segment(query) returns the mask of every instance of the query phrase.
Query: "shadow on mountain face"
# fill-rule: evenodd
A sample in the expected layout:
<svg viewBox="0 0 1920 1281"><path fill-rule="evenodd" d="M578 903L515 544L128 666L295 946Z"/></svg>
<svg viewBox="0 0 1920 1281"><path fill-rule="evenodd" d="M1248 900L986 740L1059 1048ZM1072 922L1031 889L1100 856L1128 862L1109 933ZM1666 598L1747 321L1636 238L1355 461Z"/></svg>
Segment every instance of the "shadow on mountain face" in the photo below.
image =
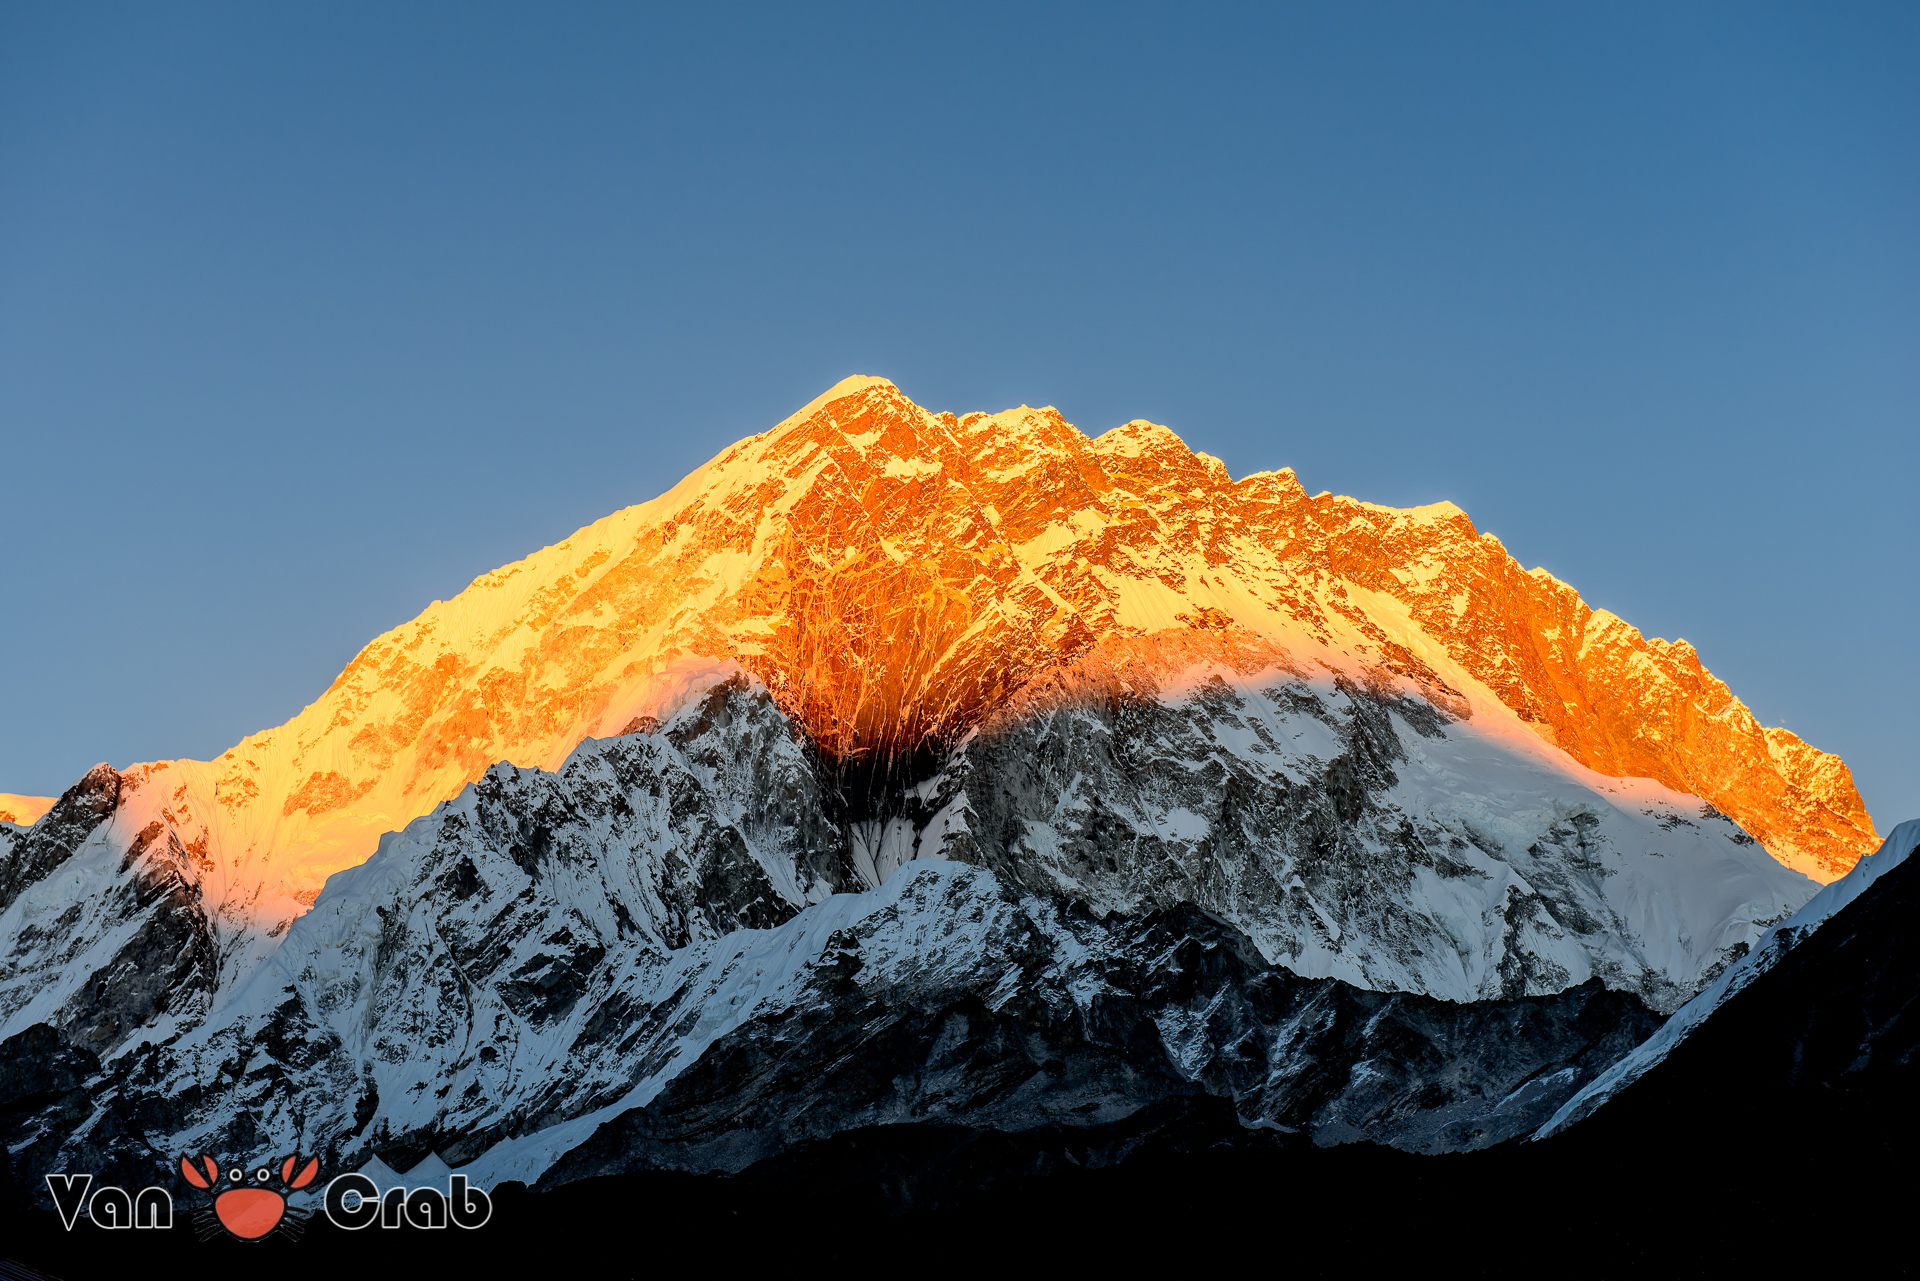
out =
<svg viewBox="0 0 1920 1281"><path fill-rule="evenodd" d="M1472 1275L1722 1275L1737 1268L1813 1265L1902 1273L1913 1265L1896 1246L1911 1201L1920 1000L1920 859L1899 866L1723 1007L1663 1062L1584 1122L1552 1140L1428 1157L1360 1143L1320 1149L1296 1134L1243 1128L1227 1101L1205 1094L1166 1099L1112 1125L1005 1132L930 1125L878 1125L807 1144L730 1176L645 1172L581 1180L537 1195L514 1183L497 1189L492 1220L479 1229L342 1231L317 1218L301 1240L196 1242L185 1216L172 1232L107 1232L31 1216L4 1224L0 1256L65 1279L242 1267L284 1277L401 1274L610 1277L859 1264L924 1273L1131 1265L1236 1273L1245 1267L1463 1272Z"/></svg>

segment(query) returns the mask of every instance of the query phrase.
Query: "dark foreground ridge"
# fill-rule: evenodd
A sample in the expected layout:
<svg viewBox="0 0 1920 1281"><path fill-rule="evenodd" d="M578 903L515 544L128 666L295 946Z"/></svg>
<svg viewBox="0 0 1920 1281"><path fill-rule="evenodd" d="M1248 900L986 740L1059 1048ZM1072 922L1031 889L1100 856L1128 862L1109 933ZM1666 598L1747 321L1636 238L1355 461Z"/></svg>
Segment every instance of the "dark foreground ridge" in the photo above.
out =
<svg viewBox="0 0 1920 1281"><path fill-rule="evenodd" d="M885 1266L941 1275L983 1270L1149 1266L1232 1273L1248 1265L1432 1269L1467 1275L1719 1276L1738 1268L1833 1262L1838 1233L1848 1254L1873 1253L1900 1228L1905 1189L1872 1181L1873 1145L1822 1144L1706 1150L1660 1141L1608 1149L1561 1140L1525 1147L1428 1157L1362 1143L1321 1150L1242 1132L1222 1101L1201 1097L1140 1121L1132 1134L978 1132L910 1124L846 1133L735 1176L650 1172L591 1179L543 1194L511 1184L496 1191L493 1221L477 1231L341 1231L318 1219L300 1241L196 1241L184 1226L169 1233L63 1233L54 1222L10 1225L5 1254L64 1280L257 1267L278 1278L366 1275L530 1276L640 1277L765 1267ZM1129 1150L1117 1164L1093 1170L1075 1166L1105 1139ZM1910 1265L1894 1257L1888 1270L1902 1276Z"/></svg>
<svg viewBox="0 0 1920 1281"><path fill-rule="evenodd" d="M169 1233L64 1231L48 1216L11 1214L0 1255L66 1280L250 1267L278 1277L398 1274L409 1267L455 1276L641 1276L770 1265L790 1269L854 1263L944 1274L978 1268L1176 1264L1188 1270L1232 1272L1247 1266L1440 1269L1472 1275L1723 1275L1738 1268L1878 1261L1875 1271L1907 1274L1911 1257L1885 1248L1907 1230L1920 1021L1908 1016L1920 984L1920 860L1898 866L1719 1011L1664 1061L1587 1120L1552 1140L1430 1157L1364 1143L1319 1148L1301 1136L1242 1127L1229 1100L1203 1094L1167 1099L1112 1125L1006 1131L914 1124L865 1127L791 1149L731 1176L642 1172L587 1179L537 1194L513 1183L496 1190L493 1221L477 1231L340 1231L318 1218L301 1241L196 1241L184 1225Z"/></svg>

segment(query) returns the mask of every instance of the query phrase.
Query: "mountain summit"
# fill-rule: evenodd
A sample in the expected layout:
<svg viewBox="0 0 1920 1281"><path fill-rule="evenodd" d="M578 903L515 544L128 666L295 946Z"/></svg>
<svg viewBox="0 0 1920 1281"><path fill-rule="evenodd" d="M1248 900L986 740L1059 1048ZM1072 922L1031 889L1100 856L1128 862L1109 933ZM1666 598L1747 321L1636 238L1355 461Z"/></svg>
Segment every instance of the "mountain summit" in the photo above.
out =
<svg viewBox="0 0 1920 1281"><path fill-rule="evenodd" d="M847 378L771 431L741 441L657 499L616 513L474 584L368 644L318 701L285 725L249 737L218 759L133 766L123 784L222 888L223 912L268 930L305 910L327 875L365 860L380 837L456 794L497 761L553 769L582 741L665 717L706 677L736 664L759 679L829 759L869 768L956 741L1025 689L1107 656L1175 650L1197 637L1271 647L1323 667L1407 683L1494 732L1520 732L1605 776L1647 778L1705 799L1745 827L1779 861L1825 883L1878 843L1845 764L1779 728L1763 728L1685 643L1650 640L1541 570L1526 571L1452 503L1401 510L1303 490L1290 469L1233 479L1219 459L1190 451L1170 429L1137 420L1089 440L1051 408L959 415L926 412L882 378Z"/></svg>

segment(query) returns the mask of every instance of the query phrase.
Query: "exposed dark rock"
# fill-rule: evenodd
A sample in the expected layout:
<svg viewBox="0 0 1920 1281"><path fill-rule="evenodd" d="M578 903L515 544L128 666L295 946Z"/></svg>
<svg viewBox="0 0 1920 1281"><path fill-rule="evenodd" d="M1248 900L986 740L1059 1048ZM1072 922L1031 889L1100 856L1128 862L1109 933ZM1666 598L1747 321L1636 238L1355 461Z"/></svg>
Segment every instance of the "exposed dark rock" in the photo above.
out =
<svg viewBox="0 0 1920 1281"><path fill-rule="evenodd" d="M36 883L68 859L92 831L112 812L119 798L120 775L103 762L94 767L62 795L41 819L15 839L12 856L0 865L0 911L4 911L25 889Z"/></svg>

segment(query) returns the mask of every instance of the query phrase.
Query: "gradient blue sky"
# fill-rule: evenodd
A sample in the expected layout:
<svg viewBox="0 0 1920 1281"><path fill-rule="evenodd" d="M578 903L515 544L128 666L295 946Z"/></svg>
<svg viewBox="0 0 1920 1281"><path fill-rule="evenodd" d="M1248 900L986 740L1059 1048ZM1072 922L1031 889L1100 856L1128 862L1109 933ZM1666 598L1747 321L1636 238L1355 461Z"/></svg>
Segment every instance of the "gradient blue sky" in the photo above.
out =
<svg viewBox="0 0 1920 1281"><path fill-rule="evenodd" d="M1244 472L1291 464L1307 486L1400 505L1452 498L1511 548L1655 636L1686 637L1757 714L1847 758L1882 829L1920 813L1920 443L1920 6L1905 4L699 7L83 4L0 7L0 790L57 793L94 762L213 755L316 698L363 643L484 572L659 491L735 439L764 429L847 373L880 373L935 410L1052 404L1089 433L1147 416Z"/></svg>

